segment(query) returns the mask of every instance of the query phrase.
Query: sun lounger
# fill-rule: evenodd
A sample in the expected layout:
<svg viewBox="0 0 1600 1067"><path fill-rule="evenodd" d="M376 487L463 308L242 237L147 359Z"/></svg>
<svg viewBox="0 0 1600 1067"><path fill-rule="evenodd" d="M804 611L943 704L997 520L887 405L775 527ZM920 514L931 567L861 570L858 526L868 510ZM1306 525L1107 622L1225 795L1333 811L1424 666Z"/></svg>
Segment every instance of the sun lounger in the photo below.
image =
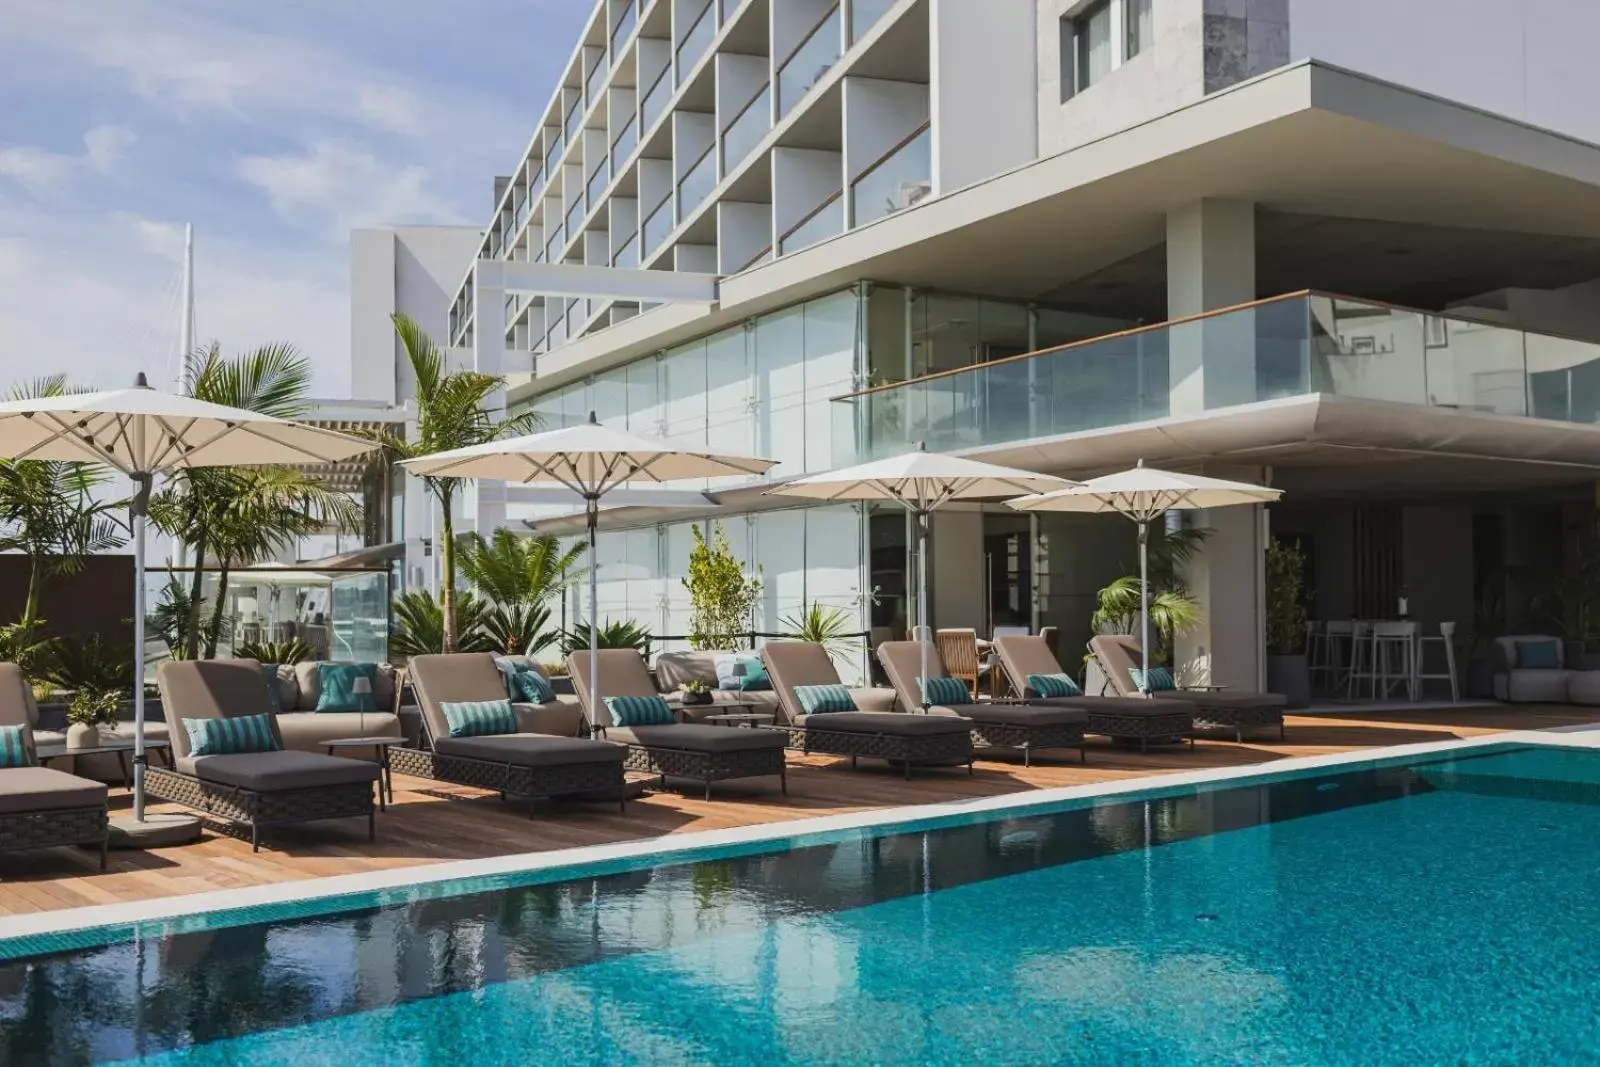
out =
<svg viewBox="0 0 1600 1067"><path fill-rule="evenodd" d="M16 663L0 662L0 726L21 728L20 738L29 765L0 768L0 851L16 851L84 844L99 846L99 866L104 871L107 861L108 821L106 784L38 766L33 742L32 697L23 673Z"/></svg>
<svg viewBox="0 0 1600 1067"><path fill-rule="evenodd" d="M915 765L966 764L970 772L973 754L970 727L966 722L946 717L914 715L893 711L897 699L893 689L855 688L849 692L858 710L807 714L796 692L797 687L842 684L832 661L821 644L795 641L768 641L761 649L793 747L809 752L850 757L853 767L859 758L874 758L901 765L907 779Z"/></svg>
<svg viewBox="0 0 1600 1067"><path fill-rule="evenodd" d="M1031 755L1037 749L1078 748L1081 761L1085 759L1084 736L1088 716L1083 710L1029 703L974 702L949 705L932 703L927 708L929 716L960 716L970 721L973 741L980 746L1011 748L1022 751L1025 765L1031 764ZM876 653L904 706L921 708L923 701L919 679L923 666L923 647L914 641L898 641L881 644ZM937 678L949 677L936 647L929 645L926 650L928 675Z"/></svg>
<svg viewBox="0 0 1600 1067"><path fill-rule="evenodd" d="M1280 694L1223 692L1204 688L1182 688L1166 691L1154 691L1150 696L1162 701L1182 701L1196 708L1195 722L1198 729L1219 728L1233 730L1236 741L1242 741L1243 730L1276 726L1280 740L1284 739L1284 712L1288 699ZM1123 635L1100 635L1091 639L1089 646L1107 679L1120 697L1140 697L1131 672L1141 661L1141 650L1137 638Z"/></svg>
<svg viewBox="0 0 1600 1067"><path fill-rule="evenodd" d="M168 722L173 768L147 768L147 794L232 822L248 824L253 851L259 851L260 828L363 815L368 820L369 840L375 837L374 787L381 771L373 762L283 749L261 664L254 660L164 661L156 674ZM194 756L185 720L232 719L265 714L277 750Z"/></svg>
<svg viewBox="0 0 1600 1067"><path fill-rule="evenodd" d="M1121 743L1138 742L1143 751L1152 742L1171 742L1192 737L1195 709L1186 701L1169 700L1158 703L1139 697L1130 698L1103 696L1046 697L1027 684L1028 676L1064 673L1043 636L1005 636L996 638L994 647L1011 688L1025 699L1039 704L1080 709L1087 713L1086 733L1108 736Z"/></svg>
<svg viewBox="0 0 1600 1067"><path fill-rule="evenodd" d="M705 796L710 799L712 782L777 774L783 793L787 793L785 753L786 736L782 731L680 723L624 727L615 724L604 697L660 697L643 658L632 649L602 649L596 654L601 702L593 701L589 686L590 651L578 651L568 656L569 673L588 719L599 736L627 745L629 768L659 775L663 781L672 776L704 782Z"/></svg>
<svg viewBox="0 0 1600 1067"><path fill-rule="evenodd" d="M391 766L400 773L495 791L505 796L527 797L530 801L541 798L595 795L617 798L625 811L625 750L619 745L577 736L577 707L511 703L517 732L453 737L442 704L453 702L503 701L509 699L505 676L489 652L414 656L409 663L409 674L421 712L424 733L419 749L397 748L391 752ZM563 735L545 733L544 729L562 729Z"/></svg>

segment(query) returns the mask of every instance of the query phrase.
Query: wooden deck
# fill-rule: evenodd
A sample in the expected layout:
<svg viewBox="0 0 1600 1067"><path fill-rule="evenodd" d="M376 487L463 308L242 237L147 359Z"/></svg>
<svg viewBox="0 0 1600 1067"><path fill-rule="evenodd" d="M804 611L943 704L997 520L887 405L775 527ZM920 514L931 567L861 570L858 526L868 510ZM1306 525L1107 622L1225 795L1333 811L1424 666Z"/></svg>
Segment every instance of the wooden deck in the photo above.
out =
<svg viewBox="0 0 1600 1067"><path fill-rule="evenodd" d="M1199 769L1262 764L1279 759L1486 735L1498 732L1600 722L1600 708L1518 707L1290 717L1285 743L1202 741L1193 749L1171 747L1145 754L1091 742L1088 763L1050 759L1025 769L1018 763L981 760L974 776L944 769L921 771L909 783L880 764L866 763L852 774L846 761L790 754L789 796L785 798L768 778L721 784L709 803L697 795L655 794L630 804L623 815L612 804L560 806L542 810L537 818L479 791L396 777L396 803L378 819L378 841L367 842L364 822L349 820L269 831L261 854L252 854L247 840L210 826L203 842L181 848L113 854L109 872L97 871L93 852L68 849L0 856L0 914L19 914L467 859L598 844L876 808L1014 793L1033 789L1111 781ZM128 796L118 789L113 806L127 808Z"/></svg>

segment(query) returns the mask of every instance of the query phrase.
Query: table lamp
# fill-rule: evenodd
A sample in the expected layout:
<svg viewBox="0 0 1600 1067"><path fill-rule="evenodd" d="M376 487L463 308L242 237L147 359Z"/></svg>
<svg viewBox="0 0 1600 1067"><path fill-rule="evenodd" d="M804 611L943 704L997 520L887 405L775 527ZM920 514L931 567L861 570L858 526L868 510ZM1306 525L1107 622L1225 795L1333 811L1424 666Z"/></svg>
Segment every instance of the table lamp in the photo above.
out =
<svg viewBox="0 0 1600 1067"><path fill-rule="evenodd" d="M358 730L365 737L365 730L364 721L366 698L371 696L373 691L372 680L364 675L354 678L352 690L357 699L360 716Z"/></svg>

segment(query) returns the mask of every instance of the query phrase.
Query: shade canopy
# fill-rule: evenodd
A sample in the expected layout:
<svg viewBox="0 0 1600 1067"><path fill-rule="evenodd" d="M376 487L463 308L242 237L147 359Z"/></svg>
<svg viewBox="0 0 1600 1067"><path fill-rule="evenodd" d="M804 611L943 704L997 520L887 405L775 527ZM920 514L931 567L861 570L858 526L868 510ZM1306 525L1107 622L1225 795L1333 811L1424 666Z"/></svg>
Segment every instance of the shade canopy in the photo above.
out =
<svg viewBox="0 0 1600 1067"><path fill-rule="evenodd" d="M599 424L592 415L588 423L437 453L403 462L412 474L441 477L479 478L524 483L556 483L586 496L600 495L627 482L662 483L688 479L765 474L777 461L740 455L711 453L678 446Z"/></svg>
<svg viewBox="0 0 1600 1067"><path fill-rule="evenodd" d="M1066 479L995 465L948 454L929 452L920 444L916 450L896 457L803 477L766 491L770 495L784 495L823 501L894 501L916 510L933 510L947 501L961 499L995 499L1030 493L1037 494L1076 484Z"/></svg>
<svg viewBox="0 0 1600 1067"><path fill-rule="evenodd" d="M101 462L129 475L162 473L186 468L241 465L312 464L344 460L376 448L374 442L322 428L138 386L128 389L0 402L0 457L10 459Z"/></svg>
<svg viewBox="0 0 1600 1067"><path fill-rule="evenodd" d="M1017 510L1092 513L1119 513L1138 521L1152 521L1167 511L1214 508L1274 502L1283 491L1248 483L1235 482L1141 466L1097 478L1063 489L1008 501Z"/></svg>

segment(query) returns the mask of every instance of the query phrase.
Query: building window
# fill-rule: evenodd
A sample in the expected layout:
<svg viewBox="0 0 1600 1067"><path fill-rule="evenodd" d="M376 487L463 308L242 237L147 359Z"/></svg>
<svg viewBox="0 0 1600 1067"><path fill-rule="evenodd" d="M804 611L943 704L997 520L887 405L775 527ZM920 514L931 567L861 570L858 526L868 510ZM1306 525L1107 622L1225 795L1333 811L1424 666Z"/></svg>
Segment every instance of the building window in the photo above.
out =
<svg viewBox="0 0 1600 1067"><path fill-rule="evenodd" d="M1075 15L1064 18L1061 24L1062 66L1062 95L1064 100L1102 80L1113 68L1112 8L1110 0L1099 0Z"/></svg>
<svg viewBox="0 0 1600 1067"><path fill-rule="evenodd" d="M1126 36L1125 59L1131 59L1153 42L1153 20L1152 9L1154 0L1125 0L1126 24Z"/></svg>

